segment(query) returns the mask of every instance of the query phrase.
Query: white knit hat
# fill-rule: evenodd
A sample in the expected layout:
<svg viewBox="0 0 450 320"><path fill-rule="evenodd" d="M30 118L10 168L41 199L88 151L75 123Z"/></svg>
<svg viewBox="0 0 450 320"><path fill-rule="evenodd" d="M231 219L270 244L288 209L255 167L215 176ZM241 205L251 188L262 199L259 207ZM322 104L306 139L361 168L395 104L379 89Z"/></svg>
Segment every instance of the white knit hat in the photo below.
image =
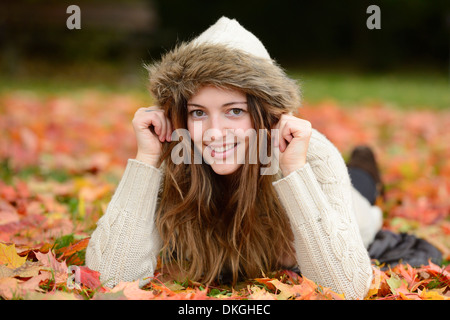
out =
<svg viewBox="0 0 450 320"><path fill-rule="evenodd" d="M195 39L194 38L193 43L205 43L224 44L232 48L238 49L258 57L266 59L272 63L270 56L266 49L260 40L253 34L240 25L235 19L230 19L226 17L221 17L215 24L211 26Z"/></svg>

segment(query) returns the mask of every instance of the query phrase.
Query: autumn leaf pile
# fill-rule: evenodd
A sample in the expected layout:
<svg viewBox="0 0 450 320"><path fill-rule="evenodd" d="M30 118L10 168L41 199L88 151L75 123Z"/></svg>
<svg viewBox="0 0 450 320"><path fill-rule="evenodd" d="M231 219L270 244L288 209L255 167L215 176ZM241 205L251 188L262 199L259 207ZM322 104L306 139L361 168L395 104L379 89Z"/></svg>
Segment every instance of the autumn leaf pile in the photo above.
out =
<svg viewBox="0 0 450 320"><path fill-rule="evenodd" d="M182 283L169 279L159 272L142 288L138 282L123 282L112 288L103 287L99 273L84 266L86 247L96 222L103 214L121 176L128 158L134 157L135 145L131 122L134 112L145 103L136 94L77 90L73 92L54 95L16 90L0 96L0 299L315 299L345 299L341 295L291 271L282 270L240 283L237 287L207 286L188 280ZM410 299L450 299L450 267L446 266L450 258L450 112L434 110L403 110L377 103L344 107L333 101L326 101L301 108L297 114L309 120L334 143L346 159L353 147L359 144L368 144L375 150L386 187L386 198L378 203L385 215L384 228L399 232L409 232L426 239L437 247L443 254L444 264L439 266L431 263L416 269L404 263L384 270L373 261L374 278L366 299L383 300Z"/></svg>

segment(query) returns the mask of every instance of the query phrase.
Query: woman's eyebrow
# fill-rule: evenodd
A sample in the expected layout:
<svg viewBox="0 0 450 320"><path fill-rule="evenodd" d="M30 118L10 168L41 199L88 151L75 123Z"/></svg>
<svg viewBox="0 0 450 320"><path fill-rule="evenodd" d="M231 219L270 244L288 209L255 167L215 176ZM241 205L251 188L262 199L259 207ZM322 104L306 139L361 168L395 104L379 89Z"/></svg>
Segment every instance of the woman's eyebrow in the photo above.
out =
<svg viewBox="0 0 450 320"><path fill-rule="evenodd" d="M197 104L192 103L188 103L187 106L189 107L192 106L190 107L195 107L206 108L204 106Z"/></svg>
<svg viewBox="0 0 450 320"><path fill-rule="evenodd" d="M232 101L234 102L229 102L222 105L222 107L225 107L236 104L247 104L247 101ZM188 103L187 106L196 107L205 108L205 107L199 104L193 103Z"/></svg>
<svg viewBox="0 0 450 320"><path fill-rule="evenodd" d="M238 101L234 102L230 102L223 105L222 107L224 107L236 104L247 104L247 101Z"/></svg>
<svg viewBox="0 0 450 320"><path fill-rule="evenodd" d="M247 105L247 102L245 101L232 101L234 102L229 102L222 105L221 108L223 108L231 106L240 104L244 104ZM188 110L189 108L193 108L208 109L204 106L199 104L193 103L188 103L187 106Z"/></svg>

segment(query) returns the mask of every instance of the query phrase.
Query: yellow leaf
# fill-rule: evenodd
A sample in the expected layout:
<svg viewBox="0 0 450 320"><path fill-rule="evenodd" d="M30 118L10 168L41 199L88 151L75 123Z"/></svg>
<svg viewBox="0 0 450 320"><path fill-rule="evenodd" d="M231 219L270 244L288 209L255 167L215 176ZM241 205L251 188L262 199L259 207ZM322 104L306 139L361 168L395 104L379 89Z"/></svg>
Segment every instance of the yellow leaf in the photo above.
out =
<svg viewBox="0 0 450 320"><path fill-rule="evenodd" d="M251 293L248 298L252 300L275 300L275 295L274 295L262 288L255 286L247 286L248 290L252 292Z"/></svg>
<svg viewBox="0 0 450 320"><path fill-rule="evenodd" d="M276 296L277 300L286 300L291 297L295 294L295 291L292 286L283 283L276 279L275 279L271 281L270 281L276 288L279 292Z"/></svg>
<svg viewBox="0 0 450 320"><path fill-rule="evenodd" d="M378 294L379 289L375 287L370 287L368 292L365 298L366 299L368 299L374 295Z"/></svg>
<svg viewBox="0 0 450 320"><path fill-rule="evenodd" d="M424 290L420 292L420 297L425 300L450 300L450 298L443 295L442 292L438 292L441 290L433 290L427 291L425 288Z"/></svg>
<svg viewBox="0 0 450 320"><path fill-rule="evenodd" d="M25 263L26 259L26 257L21 257L17 254L14 243L13 245L8 246L2 243L0 243L0 264L5 266L11 269L15 269L21 266Z"/></svg>

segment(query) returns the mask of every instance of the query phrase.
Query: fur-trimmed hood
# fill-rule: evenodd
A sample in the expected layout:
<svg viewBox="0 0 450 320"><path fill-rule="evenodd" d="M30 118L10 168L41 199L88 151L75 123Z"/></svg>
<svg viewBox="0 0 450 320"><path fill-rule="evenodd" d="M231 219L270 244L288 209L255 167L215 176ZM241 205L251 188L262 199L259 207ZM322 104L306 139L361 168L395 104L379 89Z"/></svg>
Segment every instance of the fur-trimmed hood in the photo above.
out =
<svg viewBox="0 0 450 320"><path fill-rule="evenodd" d="M146 66L150 80L149 89L157 104L166 108L188 100L202 85L213 85L219 87L237 89L261 99L268 104L282 109L288 112L295 111L300 105L300 92L298 84L287 76L283 69L272 60L260 57L229 45L223 43L205 42L194 41L180 44L164 55L160 61Z"/></svg>

